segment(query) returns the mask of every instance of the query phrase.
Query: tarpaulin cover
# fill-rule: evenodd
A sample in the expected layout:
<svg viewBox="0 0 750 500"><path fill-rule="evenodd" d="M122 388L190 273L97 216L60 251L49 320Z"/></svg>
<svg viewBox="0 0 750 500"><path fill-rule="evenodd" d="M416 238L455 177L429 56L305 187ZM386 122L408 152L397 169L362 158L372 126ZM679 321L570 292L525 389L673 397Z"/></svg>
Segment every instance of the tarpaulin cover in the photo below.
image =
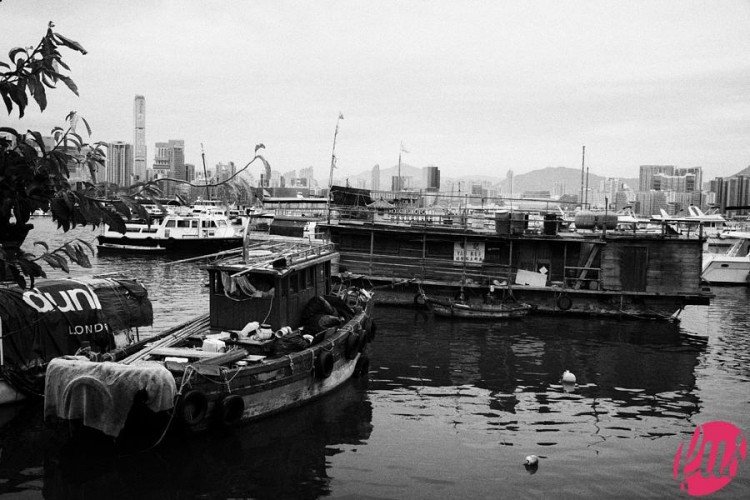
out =
<svg viewBox="0 0 750 500"><path fill-rule="evenodd" d="M0 320L2 324L2 347L5 367L25 368L45 363L58 356L75 353L86 340L94 350L105 351L114 347L114 332L133 327L150 325L153 320L153 310L144 287L134 280L93 278L85 281L70 280L38 280L35 288L24 290L17 287L0 288Z"/></svg>

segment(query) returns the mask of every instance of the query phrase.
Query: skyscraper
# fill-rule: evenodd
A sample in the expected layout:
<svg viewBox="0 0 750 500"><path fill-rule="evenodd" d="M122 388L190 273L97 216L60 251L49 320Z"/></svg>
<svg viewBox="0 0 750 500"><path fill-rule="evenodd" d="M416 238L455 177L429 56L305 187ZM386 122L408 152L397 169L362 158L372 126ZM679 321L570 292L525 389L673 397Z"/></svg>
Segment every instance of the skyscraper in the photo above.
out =
<svg viewBox="0 0 750 500"><path fill-rule="evenodd" d="M133 173L135 180L144 180L146 177L146 164L147 154L145 138L145 97L140 95L136 95L134 103L134 137L133 160Z"/></svg>
<svg viewBox="0 0 750 500"><path fill-rule="evenodd" d="M107 182L116 184L123 187L132 184L131 176L133 172L133 145L119 141L107 144L106 174L105 178Z"/></svg>

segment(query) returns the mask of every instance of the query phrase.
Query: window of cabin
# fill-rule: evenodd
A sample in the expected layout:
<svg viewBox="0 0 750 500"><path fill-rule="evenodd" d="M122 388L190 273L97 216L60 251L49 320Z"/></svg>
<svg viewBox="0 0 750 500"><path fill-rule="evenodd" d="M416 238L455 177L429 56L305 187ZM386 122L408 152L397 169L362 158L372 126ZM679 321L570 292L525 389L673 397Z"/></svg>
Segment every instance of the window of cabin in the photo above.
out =
<svg viewBox="0 0 750 500"><path fill-rule="evenodd" d="M298 292L299 288L298 283L298 273L293 274L288 277L290 293L294 294Z"/></svg>
<svg viewBox="0 0 750 500"><path fill-rule="evenodd" d="M211 220L202 220L201 223L203 228L213 228L217 227L215 221Z"/></svg>
<svg viewBox="0 0 750 500"><path fill-rule="evenodd" d="M298 282L298 290L302 291L306 288L305 284L305 280L306 270L302 270L297 273Z"/></svg>
<svg viewBox="0 0 750 500"><path fill-rule="evenodd" d="M190 226L190 222L192 222L188 219L182 219L177 221L177 227L180 228L189 228Z"/></svg>
<svg viewBox="0 0 750 500"><path fill-rule="evenodd" d="M380 238L376 237L373 246L375 254L382 254L397 255L399 251L399 241L394 239L393 236L389 237L386 235L381 235Z"/></svg>
<svg viewBox="0 0 750 500"><path fill-rule="evenodd" d="M224 220L218 220L217 223L219 227L225 227L227 226L227 222ZM216 226L216 223L215 224Z"/></svg>
<svg viewBox="0 0 750 500"><path fill-rule="evenodd" d="M428 258L448 259L452 260L454 255L454 244L450 241L426 241L426 253Z"/></svg>
<svg viewBox="0 0 750 500"><path fill-rule="evenodd" d="M305 270L305 288L310 288L314 286L314 269L315 268L311 267Z"/></svg>
<svg viewBox="0 0 750 500"><path fill-rule="evenodd" d="M168 228L175 228L176 226L176 221L173 219L171 219L167 221L165 227Z"/></svg>

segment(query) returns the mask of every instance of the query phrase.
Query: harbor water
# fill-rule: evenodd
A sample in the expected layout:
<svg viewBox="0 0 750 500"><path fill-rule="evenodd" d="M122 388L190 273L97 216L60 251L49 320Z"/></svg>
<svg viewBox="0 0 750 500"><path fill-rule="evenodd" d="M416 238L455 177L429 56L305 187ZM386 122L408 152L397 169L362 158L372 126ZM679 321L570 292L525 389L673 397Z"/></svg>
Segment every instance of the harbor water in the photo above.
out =
<svg viewBox="0 0 750 500"><path fill-rule="evenodd" d="M624 497L686 497L672 471L679 445L687 446L697 426L714 420L730 422L750 434L750 290L739 288L716 288L711 306L686 308L679 324L540 316L494 323L457 322L437 319L422 311L383 307L376 309L377 337L370 346L370 373L368 381L351 381L337 391L304 407L230 430L209 432L186 439L169 439L156 448L123 454L109 447L80 446L44 425L40 403L0 408L0 498L215 498L238 497L268 498L361 497L381 498ZM193 264L169 265L166 257L129 255L93 257L93 269L71 268L74 276L119 272L142 280L154 305L154 327L140 329L147 336L208 310L205 273ZM98 232L82 227L63 235L47 218L36 218L27 245L38 239L52 245L74 236L91 241ZM719 498L750 497L750 464L740 461L735 479L715 495ZM575 373L578 383L571 391L559 383L565 369ZM531 454L539 456L539 468L527 470L522 461ZM49 271L51 278L65 275L58 271Z"/></svg>

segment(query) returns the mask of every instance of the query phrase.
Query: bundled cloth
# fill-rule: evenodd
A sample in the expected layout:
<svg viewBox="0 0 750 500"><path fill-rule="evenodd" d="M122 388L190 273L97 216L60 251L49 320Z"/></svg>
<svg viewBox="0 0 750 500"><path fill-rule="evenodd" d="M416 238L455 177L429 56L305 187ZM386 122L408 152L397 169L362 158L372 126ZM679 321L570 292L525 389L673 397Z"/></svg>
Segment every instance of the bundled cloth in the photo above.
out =
<svg viewBox="0 0 750 500"><path fill-rule="evenodd" d="M131 365L108 362L94 362L77 357L73 359L59 358L54 359L49 363L46 375L44 411L45 418L52 416L68 420L81 419L86 426L99 430L105 434L117 437L124 426L136 394L143 389L147 395L146 405L151 411L158 412L172 408L177 391L174 377L162 364L154 362L143 362Z"/></svg>

